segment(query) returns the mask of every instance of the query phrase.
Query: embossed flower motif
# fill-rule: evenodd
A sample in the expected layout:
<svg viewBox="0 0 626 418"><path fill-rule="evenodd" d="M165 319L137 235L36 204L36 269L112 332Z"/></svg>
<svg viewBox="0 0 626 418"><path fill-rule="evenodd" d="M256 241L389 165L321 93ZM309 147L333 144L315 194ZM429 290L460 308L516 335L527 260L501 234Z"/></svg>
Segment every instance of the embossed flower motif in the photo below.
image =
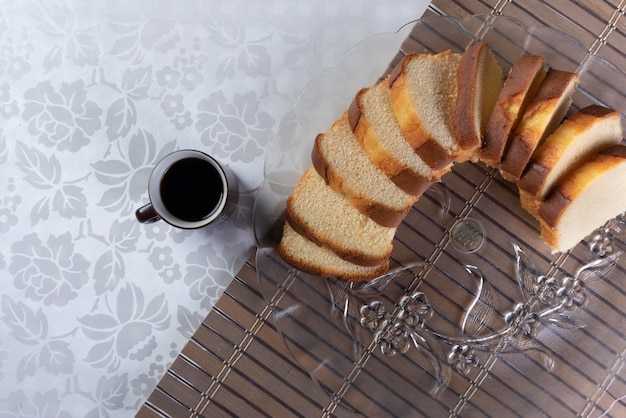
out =
<svg viewBox="0 0 626 418"><path fill-rule="evenodd" d="M361 319L360 321L361 325L373 331L377 330L388 315L388 314L382 302L380 301L374 301L369 304L362 306L360 311L361 315Z"/></svg>
<svg viewBox="0 0 626 418"><path fill-rule="evenodd" d="M414 328L423 325L425 319L431 316L433 311L431 306L428 302L426 296L423 292L416 292L411 295L407 295L401 299L400 304L401 311L398 317L409 327Z"/></svg>
<svg viewBox="0 0 626 418"><path fill-rule="evenodd" d="M19 111L16 100L12 100L11 102L2 104L0 107L0 115L1 115L3 119L7 120L19 114Z"/></svg>
<svg viewBox="0 0 626 418"><path fill-rule="evenodd" d="M585 284L581 281L571 277L567 277L563 282L563 286L558 290L558 295L562 298L563 302L562 306L566 309L571 309L576 307L580 307L584 305L586 301Z"/></svg>
<svg viewBox="0 0 626 418"><path fill-rule="evenodd" d="M175 281L181 279L182 275L179 264L174 265L166 268L159 272L159 275L163 280L166 284L171 284Z"/></svg>
<svg viewBox="0 0 626 418"><path fill-rule="evenodd" d="M470 368L478 365L478 359L475 355L475 351L472 347L465 345L455 345L450 353L448 357L449 364L461 373L466 374L472 369Z"/></svg>
<svg viewBox="0 0 626 418"><path fill-rule="evenodd" d="M35 301L42 301L47 305L64 306L77 297L77 291L90 280L87 270L91 263L82 255L74 252L74 243L70 233L67 232L58 236L50 235L45 245L36 233L27 234L21 241L15 242L11 248L13 253L9 267L9 271L14 275L14 283L17 288L25 290L25 297Z"/></svg>
<svg viewBox="0 0 626 418"><path fill-rule="evenodd" d="M514 311L505 316L505 320L509 327L509 332L511 336L518 336L526 338L532 338L536 335L536 330L539 324L537 313L532 312L529 305L524 303L520 303L515 306Z"/></svg>
<svg viewBox="0 0 626 418"><path fill-rule="evenodd" d="M184 110L183 96L180 94L166 94L163 98L161 103L161 107L163 110L166 116L171 117L175 116L183 112Z"/></svg>
<svg viewBox="0 0 626 418"><path fill-rule="evenodd" d="M10 90L10 85L7 83L2 83L0 86L0 115L5 119L9 119L14 116L16 116L19 112L17 104L17 101L12 98Z"/></svg>
<svg viewBox="0 0 626 418"><path fill-rule="evenodd" d="M186 112L176 115L172 120L172 121L177 130L183 131L184 130L189 127L193 125L193 122L190 111L184 111Z"/></svg>
<svg viewBox="0 0 626 418"><path fill-rule="evenodd" d="M142 229L145 233L145 237L151 241L162 241L166 240L176 243L181 243L188 237L193 234L193 230L175 228L164 222L156 222L154 223L142 225Z"/></svg>
<svg viewBox="0 0 626 418"><path fill-rule="evenodd" d="M537 281L537 290L539 301L546 305L551 306L557 303L560 299L558 294L560 287L559 281L555 278L549 278L545 276L540 276Z"/></svg>
<svg viewBox="0 0 626 418"><path fill-rule="evenodd" d="M25 103L22 118L28 122L28 133L38 136L41 143L49 147L55 147L61 151L68 150L74 152L79 150L90 142L90 137L101 128L100 117L104 111L94 102L87 99L87 93L83 80L78 80L70 84L63 83L59 90L55 89L49 80L39 83L25 92Z"/></svg>
<svg viewBox="0 0 626 418"><path fill-rule="evenodd" d="M422 326L425 320L432 315L433 311L424 293L420 292L416 292L412 294L404 296L399 303L399 313L394 317L387 311L383 303L377 300L373 301L368 304L361 307L360 312L361 315L360 324L375 333L374 336L375 342L380 345L381 352L389 357L400 353L404 353L408 351L412 342L411 333L417 328Z"/></svg>
<svg viewBox="0 0 626 418"><path fill-rule="evenodd" d="M593 237L589 247L590 251L596 254L600 257L606 257L612 254L616 251L615 241L623 241L626 236L625 234L626 230L626 218L624 215L620 215L615 218L607 222L603 227L598 229Z"/></svg>
<svg viewBox="0 0 626 418"><path fill-rule="evenodd" d="M404 324L396 323L391 326L387 326L387 324L383 324L382 329L375 334L375 340L380 346L381 352L385 355L391 357L397 354L404 354L411 348L411 339L408 331Z"/></svg>
<svg viewBox="0 0 626 418"><path fill-rule="evenodd" d="M193 234L192 230L169 227L169 236L171 240L175 243L182 243L185 239Z"/></svg>
<svg viewBox="0 0 626 418"><path fill-rule="evenodd" d="M209 98L199 102L198 107L199 112L196 128L201 134L201 140L204 145L211 147L211 151L218 157L226 157L233 161L250 162L262 154L265 146L271 137L271 132L275 122L268 113L259 110L259 101L256 92L251 91L243 95L236 94L231 103L221 91L212 94Z"/></svg>
<svg viewBox="0 0 626 418"><path fill-rule="evenodd" d="M613 245L613 241L608 228L606 228L599 233L594 236L590 245L590 251L596 253L599 257L604 257L613 252L614 248Z"/></svg>
<svg viewBox="0 0 626 418"><path fill-rule="evenodd" d="M176 69L171 66L167 66L158 71L157 69L156 74L157 84L162 87L173 89L177 87L178 83L181 78L181 74L179 70Z"/></svg>
<svg viewBox="0 0 626 418"><path fill-rule="evenodd" d="M148 376L158 376L162 375L165 371L165 366L163 363L163 356L158 354L155 358L155 362L151 364L150 365L148 374L150 375Z"/></svg>
<svg viewBox="0 0 626 418"><path fill-rule="evenodd" d="M147 397L152 391L158 382L153 378L144 373L142 373L134 379L131 380L131 384L133 392L136 396Z"/></svg>
<svg viewBox="0 0 626 418"><path fill-rule="evenodd" d="M159 277L163 278L164 282L170 284L182 277L179 265L174 263L174 259L172 255L172 247L154 247L151 252L149 259L155 269L159 271Z"/></svg>
<svg viewBox="0 0 626 418"><path fill-rule="evenodd" d="M187 66L182 68L182 73L181 84L189 91L193 91L196 87L204 82L204 77L200 71L196 67L192 66Z"/></svg>
<svg viewBox="0 0 626 418"><path fill-rule="evenodd" d="M152 241L162 241L166 239L168 231L172 228L170 225L164 222L156 222L149 224L145 224L143 228L146 238Z"/></svg>
<svg viewBox="0 0 626 418"><path fill-rule="evenodd" d="M153 267L158 270L169 266L173 264L172 250L171 247L154 247L151 252L149 259Z"/></svg>
<svg viewBox="0 0 626 418"><path fill-rule="evenodd" d="M31 70L31 65L27 62L25 58L21 56L12 56L8 58L7 67L7 71L15 80L19 80L21 78Z"/></svg>
<svg viewBox="0 0 626 418"><path fill-rule="evenodd" d="M4 207L0 209L0 232L5 233L10 229L17 224L18 220L17 216L13 212L10 208Z"/></svg>

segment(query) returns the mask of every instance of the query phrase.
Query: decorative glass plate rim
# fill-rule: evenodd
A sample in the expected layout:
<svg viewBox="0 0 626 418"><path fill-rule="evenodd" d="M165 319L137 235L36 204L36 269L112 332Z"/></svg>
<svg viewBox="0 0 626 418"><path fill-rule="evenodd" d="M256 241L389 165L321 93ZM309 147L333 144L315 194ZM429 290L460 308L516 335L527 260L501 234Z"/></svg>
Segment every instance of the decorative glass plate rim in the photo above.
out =
<svg viewBox="0 0 626 418"><path fill-rule="evenodd" d="M354 51L380 36L403 36L404 31L408 28L412 31L415 24L433 23L440 19L450 22L462 28L477 20L482 24L487 20L505 19L525 28L530 34L536 30L551 30L555 35L563 37L573 44L577 44L581 49L586 50L579 41L556 29L542 25L532 26L526 26L519 20L504 16L480 15L471 15L461 19L457 19L445 16L439 17L430 17L408 22L395 32L387 32L371 36L358 43L345 54L336 66L326 69L308 83L296 100L292 110L286 116L268 150L268 154L264 163L264 180L258 192L253 213L254 228L258 247L258 255L269 248L273 250L272 243L265 240L265 235L268 230L268 225L261 227L259 217L265 208L261 208L261 201L269 195L279 196L278 192L272 189L278 188L280 192L280 197L277 201L280 207L281 200L287 197L290 189L296 183L282 182L270 178L273 170L277 168L271 166L272 152L276 149L281 132L285 125L297 112L298 107L302 105L302 99L308 90L314 86L317 79L338 70L344 61L349 58ZM520 288L527 298L537 300L567 287L571 290L580 283L584 275L597 276L607 275L617 263L622 252L616 251L601 256L609 255L594 265L586 266L558 283L543 276L534 275L531 279L528 275L520 278ZM540 318L536 312L528 311L529 304L520 303L509 315L506 319L512 333L524 333L530 330L528 320ZM454 347L448 358L452 362L456 362L455 366L462 367L469 367L473 360L473 352L468 350L468 345L460 341ZM340 299L347 296L341 292L350 292L345 283L338 283L331 280L329 285L339 286L339 292L329 288L330 298L336 306L340 308L346 301ZM624 77L624 73L607 60L597 55L589 53L588 49L585 58L578 64L579 68L587 65L587 60L600 61L611 70ZM516 247L517 258L516 263L521 276L534 268L523 251ZM417 300L422 308L427 310L428 305L427 301L422 300L423 294L417 292L400 301L399 305L406 306ZM566 304L575 304L574 293L570 293L568 299L553 299L554 304L549 313L559 312ZM389 272L384 280L380 280L382 291L389 279L413 268L422 267L418 265L414 265ZM561 320L560 326L567 328L575 328L579 326L565 316L551 320L555 323ZM423 325L423 320L409 314L407 309L405 318L412 318L408 320ZM262 263L257 258L257 278L262 281ZM425 338L423 334L408 335L417 346L415 339ZM275 206L272 221L277 221L279 212ZM264 291L261 283L262 294L268 303L273 303ZM624 220L620 218L616 220L618 228L623 228ZM371 313L377 306L366 306L361 307ZM276 326L283 339L285 338L280 327L280 322L276 320ZM445 376L441 375L440 386L446 383ZM481 281L479 272L467 271L471 274L476 274ZM298 180L299 176L290 178L291 181ZM361 87L369 84L362 82ZM395 353L397 347L391 347ZM313 138L308 138L312 145ZM592 271L599 268L600 272ZM441 352L435 355L441 357ZM444 374L450 372L438 371ZM359 90L352 90L352 94ZM517 348L524 348L521 344ZM437 368L442 366L433 364ZM325 127L321 126L320 131ZM437 336L441 338L446 336Z"/></svg>

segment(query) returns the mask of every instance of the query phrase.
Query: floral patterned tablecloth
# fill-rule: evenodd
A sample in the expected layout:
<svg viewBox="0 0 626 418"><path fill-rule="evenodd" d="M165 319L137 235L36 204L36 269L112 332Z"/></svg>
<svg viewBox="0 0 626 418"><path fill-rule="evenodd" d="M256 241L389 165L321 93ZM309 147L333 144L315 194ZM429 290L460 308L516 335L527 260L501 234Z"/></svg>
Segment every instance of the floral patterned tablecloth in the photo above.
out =
<svg viewBox="0 0 626 418"><path fill-rule="evenodd" d="M398 29L401 24L420 17L428 2L407 0L387 2L369 0L315 1L192 0L184 2L144 0L109 1L53 0L4 0L0 6L0 257L0 416L68 417L133 415L249 255L254 245L251 222L254 193L261 181L264 153L279 124L306 83L321 70L336 63L349 47L369 34ZM147 201L147 180L152 166L165 154L184 147L204 150L232 168L240 179L241 205L225 225L194 231L177 230L163 223L139 225L133 211Z"/></svg>

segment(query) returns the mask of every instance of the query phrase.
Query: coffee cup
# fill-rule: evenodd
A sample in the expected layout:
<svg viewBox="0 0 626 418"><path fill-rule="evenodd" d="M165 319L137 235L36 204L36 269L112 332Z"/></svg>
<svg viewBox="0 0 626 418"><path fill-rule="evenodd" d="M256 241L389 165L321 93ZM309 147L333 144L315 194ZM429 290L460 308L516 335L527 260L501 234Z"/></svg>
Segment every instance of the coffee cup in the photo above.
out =
<svg viewBox="0 0 626 418"><path fill-rule="evenodd" d="M186 229L194 229L221 223L232 214L237 204L239 196L238 183L233 173L226 167L219 164L214 158L200 151L187 149L173 152L167 155L156 164L149 178L148 191L150 202L136 211L137 220L142 223L151 223L162 220L176 227Z"/></svg>

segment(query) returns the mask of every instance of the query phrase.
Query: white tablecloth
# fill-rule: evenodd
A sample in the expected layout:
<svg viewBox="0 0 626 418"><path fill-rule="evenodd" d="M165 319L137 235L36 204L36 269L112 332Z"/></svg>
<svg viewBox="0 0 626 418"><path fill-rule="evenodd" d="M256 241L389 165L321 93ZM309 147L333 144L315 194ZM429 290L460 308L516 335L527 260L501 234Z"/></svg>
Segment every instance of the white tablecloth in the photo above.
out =
<svg viewBox="0 0 626 418"><path fill-rule="evenodd" d="M2 285L0 300L0 417L133 416L254 248L251 213L255 190L261 182L264 153L278 126L307 82L323 69L336 63L349 47L370 34L395 30L406 22L420 17L428 2L416 0L269 1L223 0L174 2L169 0L3 0L0 11L0 270ZM177 230L163 223L139 225L133 211L147 201L147 181L152 166L165 154L180 148L201 148L229 166L239 177L242 194L239 208L226 224L195 231Z"/></svg>

